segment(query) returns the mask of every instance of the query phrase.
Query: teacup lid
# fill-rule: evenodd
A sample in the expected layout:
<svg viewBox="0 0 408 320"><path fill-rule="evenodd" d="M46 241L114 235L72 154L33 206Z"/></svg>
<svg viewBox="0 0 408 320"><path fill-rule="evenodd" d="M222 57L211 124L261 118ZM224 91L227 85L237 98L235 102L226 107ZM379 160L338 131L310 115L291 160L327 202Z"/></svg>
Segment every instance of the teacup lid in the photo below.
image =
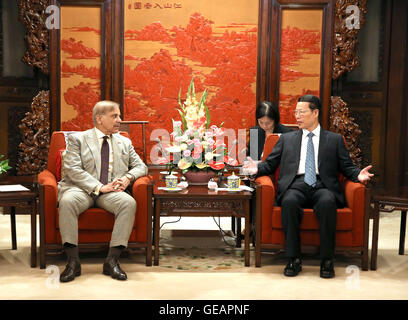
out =
<svg viewBox="0 0 408 320"><path fill-rule="evenodd" d="M232 174L233 175L228 176L227 179L230 180L235 180L239 179L239 177L235 175L234 171Z"/></svg>
<svg viewBox="0 0 408 320"><path fill-rule="evenodd" d="M165 177L168 178L177 178L177 175L174 174L174 172L171 172L170 174Z"/></svg>

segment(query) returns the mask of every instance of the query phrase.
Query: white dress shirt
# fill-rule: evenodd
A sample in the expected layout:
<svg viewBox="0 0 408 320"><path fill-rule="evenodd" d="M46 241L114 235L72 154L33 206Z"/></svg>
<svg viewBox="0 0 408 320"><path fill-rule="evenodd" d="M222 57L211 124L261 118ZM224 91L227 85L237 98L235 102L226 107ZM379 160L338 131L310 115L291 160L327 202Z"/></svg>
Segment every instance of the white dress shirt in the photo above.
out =
<svg viewBox="0 0 408 320"><path fill-rule="evenodd" d="M301 148L299 166L297 173L298 175L302 175L305 174L305 165L307 148L307 144L309 139L307 135L310 133L308 130L302 129L303 133L302 135ZM319 147L320 131L321 129L320 124L311 132L315 135L312 138L312 140L314 148L315 162L316 174L319 174L318 165L318 153Z"/></svg>

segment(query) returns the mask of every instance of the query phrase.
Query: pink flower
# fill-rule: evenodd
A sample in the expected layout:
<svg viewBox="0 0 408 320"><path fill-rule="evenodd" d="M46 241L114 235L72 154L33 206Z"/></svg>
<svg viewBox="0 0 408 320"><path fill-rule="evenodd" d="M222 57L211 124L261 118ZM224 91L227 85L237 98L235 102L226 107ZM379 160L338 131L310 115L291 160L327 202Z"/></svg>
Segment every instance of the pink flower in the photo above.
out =
<svg viewBox="0 0 408 320"><path fill-rule="evenodd" d="M228 156L224 156L224 162L231 166L238 166L239 164L237 160L233 158Z"/></svg>
<svg viewBox="0 0 408 320"><path fill-rule="evenodd" d="M206 140L209 146L210 144L210 146L214 145L215 141L211 138L210 138Z"/></svg>
<svg viewBox="0 0 408 320"><path fill-rule="evenodd" d="M216 137L220 137L224 136L225 132L225 129L223 128L218 128L214 130L214 134Z"/></svg>
<svg viewBox="0 0 408 320"><path fill-rule="evenodd" d="M193 159L197 160L198 159L200 158L202 153L200 152L196 152L196 151L194 148L192 155Z"/></svg>
<svg viewBox="0 0 408 320"><path fill-rule="evenodd" d="M226 148L226 144L222 141L224 140L218 140L217 138L216 143L216 148L221 147L222 147Z"/></svg>
<svg viewBox="0 0 408 320"><path fill-rule="evenodd" d="M185 157L189 157L191 155L191 151L187 149L188 150L184 150L183 152L183 156Z"/></svg>
<svg viewBox="0 0 408 320"><path fill-rule="evenodd" d="M159 157L157 160L156 164L160 164L161 165L170 163L168 162L171 160L165 157Z"/></svg>
<svg viewBox="0 0 408 320"><path fill-rule="evenodd" d="M181 121L173 121L173 128L180 128L181 127L182 123Z"/></svg>
<svg viewBox="0 0 408 320"><path fill-rule="evenodd" d="M203 146L201 143L197 145L196 144L194 149L193 152L198 153L202 153L203 151Z"/></svg>

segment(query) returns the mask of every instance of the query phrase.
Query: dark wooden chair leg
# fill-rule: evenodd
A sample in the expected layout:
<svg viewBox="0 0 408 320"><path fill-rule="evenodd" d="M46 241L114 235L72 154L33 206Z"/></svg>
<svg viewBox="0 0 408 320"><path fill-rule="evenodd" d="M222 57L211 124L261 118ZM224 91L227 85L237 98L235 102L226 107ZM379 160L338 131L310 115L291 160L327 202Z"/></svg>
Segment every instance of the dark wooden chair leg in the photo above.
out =
<svg viewBox="0 0 408 320"><path fill-rule="evenodd" d="M45 212L44 208L45 200L44 186L43 185L39 185L39 209L40 231L40 269L45 269L46 265L46 256L45 251L46 253L45 242Z"/></svg>
<svg viewBox="0 0 408 320"><path fill-rule="evenodd" d="M404 255L405 240L406 224L406 211L401 211L401 215L400 234L399 251L399 255Z"/></svg>
<svg viewBox="0 0 408 320"><path fill-rule="evenodd" d="M11 225L11 230L12 246L12 250L17 250L17 246L16 231L16 226L15 207L11 207L10 217Z"/></svg>

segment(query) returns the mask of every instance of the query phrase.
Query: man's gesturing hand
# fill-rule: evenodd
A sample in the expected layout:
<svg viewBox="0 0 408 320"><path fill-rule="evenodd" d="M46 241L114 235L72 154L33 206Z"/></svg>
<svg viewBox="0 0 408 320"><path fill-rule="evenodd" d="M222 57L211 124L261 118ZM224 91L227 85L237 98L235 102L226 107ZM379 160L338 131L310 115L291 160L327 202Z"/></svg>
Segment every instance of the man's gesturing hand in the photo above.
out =
<svg viewBox="0 0 408 320"><path fill-rule="evenodd" d="M371 174L369 171L372 167L372 165L369 165L361 170L359 174L357 179L363 184L366 184L374 175L375 174Z"/></svg>
<svg viewBox="0 0 408 320"><path fill-rule="evenodd" d="M247 157L247 161L248 160L243 166L243 172L244 174L253 175L257 174L258 170L257 166L257 162L253 161L251 157Z"/></svg>

